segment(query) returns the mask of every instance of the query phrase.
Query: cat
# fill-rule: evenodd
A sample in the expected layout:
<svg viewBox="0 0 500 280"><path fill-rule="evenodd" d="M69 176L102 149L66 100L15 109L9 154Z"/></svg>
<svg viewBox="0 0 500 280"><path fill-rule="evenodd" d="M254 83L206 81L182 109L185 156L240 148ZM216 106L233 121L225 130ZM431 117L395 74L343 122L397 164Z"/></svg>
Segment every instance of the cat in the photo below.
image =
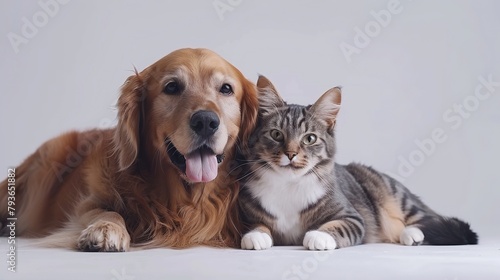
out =
<svg viewBox="0 0 500 280"><path fill-rule="evenodd" d="M241 191L239 197L240 212L247 229L241 240L241 248L259 250L269 248L274 245L301 245L310 250L327 250L367 243L399 243L405 245L441 245L478 244L478 235L470 229L469 224L456 218L443 217L431 209L399 182L387 175L367 166L355 163L345 165L335 164L334 157L336 150L334 129L341 102L341 89L335 86L324 94L311 106L289 105L280 96L270 81L261 75L257 83L260 105L258 123L250 138L247 150L241 150L240 165L245 175L241 176Z"/></svg>

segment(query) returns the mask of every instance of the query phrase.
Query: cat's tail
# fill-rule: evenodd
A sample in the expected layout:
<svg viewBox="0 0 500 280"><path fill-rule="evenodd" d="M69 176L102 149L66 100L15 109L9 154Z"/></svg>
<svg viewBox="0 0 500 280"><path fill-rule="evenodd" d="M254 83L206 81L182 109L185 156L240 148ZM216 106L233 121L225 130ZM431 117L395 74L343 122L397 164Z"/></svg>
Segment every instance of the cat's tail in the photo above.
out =
<svg viewBox="0 0 500 280"><path fill-rule="evenodd" d="M478 244L478 235L471 229L469 224L457 218L451 217L444 217L440 216L431 219L427 219L419 223L419 227L425 235L424 244L431 245L457 245Z"/></svg>

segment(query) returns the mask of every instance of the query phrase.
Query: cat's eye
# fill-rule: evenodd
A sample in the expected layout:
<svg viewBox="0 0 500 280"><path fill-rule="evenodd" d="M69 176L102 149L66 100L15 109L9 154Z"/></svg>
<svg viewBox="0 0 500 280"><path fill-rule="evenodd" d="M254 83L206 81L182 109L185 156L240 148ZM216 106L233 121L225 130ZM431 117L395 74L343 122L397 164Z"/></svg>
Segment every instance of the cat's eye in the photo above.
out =
<svg viewBox="0 0 500 280"><path fill-rule="evenodd" d="M305 136L302 141L303 143L303 144L307 145L311 145L315 143L316 143L317 139L317 136L313 134L309 134Z"/></svg>
<svg viewBox="0 0 500 280"><path fill-rule="evenodd" d="M284 138L284 136L282 132L276 129L274 129L270 131L270 134L271 136L275 141L282 142Z"/></svg>

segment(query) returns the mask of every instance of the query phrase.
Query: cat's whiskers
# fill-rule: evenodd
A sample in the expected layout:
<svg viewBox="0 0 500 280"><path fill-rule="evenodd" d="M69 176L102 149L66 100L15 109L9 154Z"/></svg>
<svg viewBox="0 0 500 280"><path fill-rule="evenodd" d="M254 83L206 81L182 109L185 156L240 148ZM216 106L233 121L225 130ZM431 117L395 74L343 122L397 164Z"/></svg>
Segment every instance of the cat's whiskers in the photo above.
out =
<svg viewBox="0 0 500 280"><path fill-rule="evenodd" d="M330 180L326 178L317 171L319 171L317 166L315 166L310 170L314 173L321 183L325 185L329 185L330 184ZM332 176L334 176L333 173Z"/></svg>
<svg viewBox="0 0 500 280"><path fill-rule="evenodd" d="M236 182L238 182L249 177L248 179L249 181L253 180L256 176L258 176L257 172L262 171L260 170L267 169L265 170L271 169L270 165L268 163L264 162L263 162L264 164L259 166L259 167L247 173L243 176L239 178L236 179Z"/></svg>
<svg viewBox="0 0 500 280"><path fill-rule="evenodd" d="M229 171L229 174L233 173L235 171L240 168L253 164L258 163L263 161L261 160L238 160L245 163L239 164Z"/></svg>

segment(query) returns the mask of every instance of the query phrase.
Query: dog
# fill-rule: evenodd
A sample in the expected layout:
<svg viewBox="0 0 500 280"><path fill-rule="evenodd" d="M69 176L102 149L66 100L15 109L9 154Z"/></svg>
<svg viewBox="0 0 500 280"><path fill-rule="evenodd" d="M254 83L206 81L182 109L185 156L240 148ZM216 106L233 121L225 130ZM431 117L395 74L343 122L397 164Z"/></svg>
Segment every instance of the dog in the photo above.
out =
<svg viewBox="0 0 500 280"><path fill-rule="evenodd" d="M4 226L14 213L8 213L8 201L15 197L16 232L18 236L42 237L42 243L78 249L82 251L126 251L133 247L163 247L182 248L201 245L237 247L239 243L240 233L237 204L238 182L230 173L236 147L245 143L255 125L258 109L256 86L244 77L239 70L215 53L206 49L181 49L172 52L144 70L129 77L123 85L117 102L118 120L116 127L109 129L98 129L81 132L69 132L48 141L15 169L15 196L11 191L10 177L0 183L0 220Z"/></svg>

